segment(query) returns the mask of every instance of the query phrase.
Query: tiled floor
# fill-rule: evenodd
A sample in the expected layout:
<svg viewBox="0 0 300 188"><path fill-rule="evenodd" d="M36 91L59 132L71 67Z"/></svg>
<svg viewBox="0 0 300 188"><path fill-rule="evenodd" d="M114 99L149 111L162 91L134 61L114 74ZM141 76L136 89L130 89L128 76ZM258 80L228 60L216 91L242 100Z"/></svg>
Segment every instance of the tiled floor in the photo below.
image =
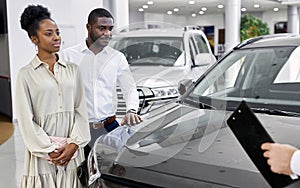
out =
<svg viewBox="0 0 300 188"><path fill-rule="evenodd" d="M0 187L11 188L18 188L20 187L20 183L23 170L24 154L25 147L18 127L15 123L14 128L14 132L13 136L9 138L6 142L1 145L0 146Z"/></svg>

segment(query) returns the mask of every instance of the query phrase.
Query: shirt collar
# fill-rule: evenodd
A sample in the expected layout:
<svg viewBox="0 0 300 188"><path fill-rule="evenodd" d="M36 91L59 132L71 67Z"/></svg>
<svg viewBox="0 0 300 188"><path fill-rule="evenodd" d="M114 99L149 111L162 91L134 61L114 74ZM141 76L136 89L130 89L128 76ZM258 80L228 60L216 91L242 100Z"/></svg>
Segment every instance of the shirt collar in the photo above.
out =
<svg viewBox="0 0 300 188"><path fill-rule="evenodd" d="M32 66L33 64L34 69L36 69L44 63L46 62L41 61L38 56L39 55L35 55L35 56L32 61ZM60 60L58 54L56 54L57 58L58 58L57 63L63 66L64 67L66 67L66 63L64 61Z"/></svg>
<svg viewBox="0 0 300 188"><path fill-rule="evenodd" d="M86 41L85 39L83 43L81 43L80 50L82 52L86 51L90 51L88 47L87 46Z"/></svg>
<svg viewBox="0 0 300 188"><path fill-rule="evenodd" d="M92 52L88 47L86 42L87 40L88 39L84 40L84 41L85 42L81 43L80 50L82 52L88 51ZM104 53L108 54L109 53L108 50L109 47L107 46L105 47L104 47L102 51L97 54L99 54L104 52Z"/></svg>

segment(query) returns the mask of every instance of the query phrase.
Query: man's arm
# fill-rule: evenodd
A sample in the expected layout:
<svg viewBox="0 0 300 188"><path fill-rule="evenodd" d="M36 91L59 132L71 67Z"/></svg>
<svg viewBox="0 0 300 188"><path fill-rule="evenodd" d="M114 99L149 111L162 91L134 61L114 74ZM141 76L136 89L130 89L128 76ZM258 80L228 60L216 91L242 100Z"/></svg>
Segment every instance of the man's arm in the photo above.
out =
<svg viewBox="0 0 300 188"><path fill-rule="evenodd" d="M127 125L131 126L132 125L138 124L143 121L142 120L140 116L136 113L138 109L139 105L139 97L134 78L129 68L128 62L123 54L121 54L120 57L121 60L120 65L121 66L119 70L120 70L119 74L118 81L122 90L126 104L127 113L126 114L120 124L123 125Z"/></svg>

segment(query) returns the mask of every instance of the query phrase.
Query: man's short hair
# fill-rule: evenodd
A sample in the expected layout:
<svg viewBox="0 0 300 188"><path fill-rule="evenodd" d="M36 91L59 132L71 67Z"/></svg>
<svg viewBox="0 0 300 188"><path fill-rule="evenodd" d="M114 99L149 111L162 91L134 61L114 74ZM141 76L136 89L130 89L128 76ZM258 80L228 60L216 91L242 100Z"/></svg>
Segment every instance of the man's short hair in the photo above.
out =
<svg viewBox="0 0 300 188"><path fill-rule="evenodd" d="M94 24L92 23L96 22L99 17L105 17L114 19L113 18L113 17L110 12L103 8L97 8L93 10L92 10L89 15L88 18L88 23L90 24Z"/></svg>

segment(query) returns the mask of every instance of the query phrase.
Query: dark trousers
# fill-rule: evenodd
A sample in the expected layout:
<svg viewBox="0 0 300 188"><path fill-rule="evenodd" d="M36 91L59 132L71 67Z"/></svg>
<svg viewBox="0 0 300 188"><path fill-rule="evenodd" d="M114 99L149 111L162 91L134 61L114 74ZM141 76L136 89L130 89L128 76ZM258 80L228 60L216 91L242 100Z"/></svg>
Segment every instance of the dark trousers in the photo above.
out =
<svg viewBox="0 0 300 188"><path fill-rule="evenodd" d="M87 159L92 147L93 147L94 143L98 137L109 132L113 130L119 126L119 124L115 119L113 122L109 124L102 128L98 129L96 129L90 128L91 140L84 148L85 159L86 158Z"/></svg>

